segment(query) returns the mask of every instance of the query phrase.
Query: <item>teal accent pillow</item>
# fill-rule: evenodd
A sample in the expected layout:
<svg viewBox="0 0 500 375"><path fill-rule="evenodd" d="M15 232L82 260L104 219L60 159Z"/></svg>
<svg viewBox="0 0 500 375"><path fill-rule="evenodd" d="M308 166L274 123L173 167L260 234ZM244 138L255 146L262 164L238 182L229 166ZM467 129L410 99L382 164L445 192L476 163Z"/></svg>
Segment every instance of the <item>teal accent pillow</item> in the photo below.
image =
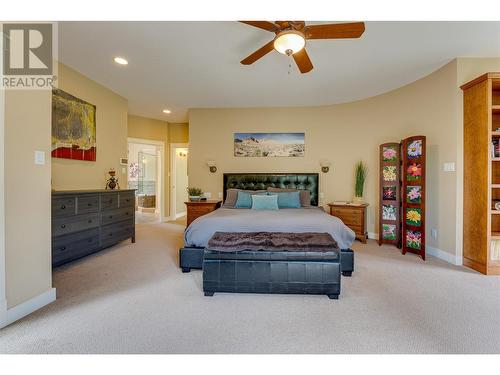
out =
<svg viewBox="0 0 500 375"><path fill-rule="evenodd" d="M278 204L279 208L300 208L301 206L300 195L300 191L297 191L293 192L277 192L267 193L270 195L277 195L278 199Z"/></svg>
<svg viewBox="0 0 500 375"><path fill-rule="evenodd" d="M252 200L252 204L251 208L255 210L277 210L279 209L278 202L278 196L274 195L253 195L251 196Z"/></svg>
<svg viewBox="0 0 500 375"><path fill-rule="evenodd" d="M234 208L251 208L252 206L252 196L255 195L261 195L266 194L266 192L262 192L250 193L242 191L238 191L236 203L235 202Z"/></svg>

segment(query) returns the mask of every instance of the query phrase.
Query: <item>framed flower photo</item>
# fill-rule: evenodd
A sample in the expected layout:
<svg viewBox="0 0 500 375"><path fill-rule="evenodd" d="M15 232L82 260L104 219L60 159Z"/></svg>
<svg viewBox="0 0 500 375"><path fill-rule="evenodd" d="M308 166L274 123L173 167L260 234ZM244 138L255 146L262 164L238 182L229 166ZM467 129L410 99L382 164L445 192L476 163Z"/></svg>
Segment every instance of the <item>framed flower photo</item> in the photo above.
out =
<svg viewBox="0 0 500 375"><path fill-rule="evenodd" d="M393 185L389 186L383 186L383 200L388 200L395 201L397 198L397 187Z"/></svg>
<svg viewBox="0 0 500 375"><path fill-rule="evenodd" d="M411 163L407 168L407 181L420 181L422 177L422 168L421 164L413 163Z"/></svg>
<svg viewBox="0 0 500 375"><path fill-rule="evenodd" d="M384 224L382 225L383 231L382 236L384 240L392 241L396 240L396 225L390 224Z"/></svg>
<svg viewBox="0 0 500 375"><path fill-rule="evenodd" d="M384 181L396 181L397 177L396 170L396 166L384 166L383 169L383 177Z"/></svg>
<svg viewBox="0 0 500 375"><path fill-rule="evenodd" d="M384 146L383 149L382 153L383 161L386 162L393 162L397 161L398 157L398 152L395 146Z"/></svg>
<svg viewBox="0 0 500 375"><path fill-rule="evenodd" d="M407 229L405 239L407 247L411 248L412 249L420 250L422 245L422 235L420 231L416 231L408 230Z"/></svg>
<svg viewBox="0 0 500 375"><path fill-rule="evenodd" d="M420 204L421 202L422 191L420 186L407 186L406 191L406 202L409 203L416 204Z"/></svg>
<svg viewBox="0 0 500 375"><path fill-rule="evenodd" d="M395 221L397 217L397 210L395 206L391 205L383 205L382 208L383 209L382 214L382 219L385 220Z"/></svg>
<svg viewBox="0 0 500 375"><path fill-rule="evenodd" d="M420 226L421 224L421 209L419 208L406 208L406 223L407 225L416 226Z"/></svg>
<svg viewBox="0 0 500 375"><path fill-rule="evenodd" d="M414 140L408 144L407 153L408 154L408 158L417 158L422 156L422 140Z"/></svg>

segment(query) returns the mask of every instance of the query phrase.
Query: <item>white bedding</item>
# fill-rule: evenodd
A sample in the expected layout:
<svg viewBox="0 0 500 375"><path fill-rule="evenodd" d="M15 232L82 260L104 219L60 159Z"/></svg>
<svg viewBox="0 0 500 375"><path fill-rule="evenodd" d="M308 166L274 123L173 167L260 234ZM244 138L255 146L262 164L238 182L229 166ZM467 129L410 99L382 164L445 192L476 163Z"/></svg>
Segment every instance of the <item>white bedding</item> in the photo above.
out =
<svg viewBox="0 0 500 375"><path fill-rule="evenodd" d="M262 210L221 208L194 220L185 232L185 246L192 247L206 247L208 241L216 231L229 232L311 232L330 233L342 250L350 248L355 238L355 233L339 219L326 213L318 207L306 207L304 208L272 210Z"/></svg>

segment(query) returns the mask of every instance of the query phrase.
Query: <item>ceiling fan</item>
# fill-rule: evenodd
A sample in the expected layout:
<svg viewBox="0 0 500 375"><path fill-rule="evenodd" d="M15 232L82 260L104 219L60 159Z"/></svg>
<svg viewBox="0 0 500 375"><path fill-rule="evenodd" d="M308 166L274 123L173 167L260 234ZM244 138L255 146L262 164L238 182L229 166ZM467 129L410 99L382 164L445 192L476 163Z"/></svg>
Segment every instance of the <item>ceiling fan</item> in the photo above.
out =
<svg viewBox="0 0 500 375"><path fill-rule="evenodd" d="M242 65L250 65L270 52L274 49L280 53L293 57L301 73L307 73L313 69L312 63L305 49L306 40L319 39L329 39L358 38L365 32L365 26L363 22L332 24L323 24L306 26L304 21L277 21L273 22L265 21L240 21L240 22L265 30L275 33L274 39L241 61Z"/></svg>

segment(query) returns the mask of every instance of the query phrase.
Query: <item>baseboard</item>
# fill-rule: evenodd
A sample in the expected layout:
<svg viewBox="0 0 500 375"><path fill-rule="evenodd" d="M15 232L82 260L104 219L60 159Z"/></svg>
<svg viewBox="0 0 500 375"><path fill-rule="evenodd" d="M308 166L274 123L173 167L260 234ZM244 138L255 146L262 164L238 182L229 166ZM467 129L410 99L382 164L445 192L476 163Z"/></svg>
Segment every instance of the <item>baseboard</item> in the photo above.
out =
<svg viewBox="0 0 500 375"><path fill-rule="evenodd" d="M16 321L51 303L56 300L56 288L51 288L50 290L35 297L16 306L12 308L7 310L6 314L6 318L0 327L1 328L11 324Z"/></svg>
<svg viewBox="0 0 500 375"><path fill-rule="evenodd" d="M434 247L428 246L426 246L426 254L433 256L454 265L462 265L462 260L461 258L443 250Z"/></svg>
<svg viewBox="0 0 500 375"><path fill-rule="evenodd" d="M187 211L182 211L184 212L177 213L175 216L177 220L179 218L187 215Z"/></svg>
<svg viewBox="0 0 500 375"><path fill-rule="evenodd" d="M0 328L4 327L6 324L7 306L7 302L5 299L1 299L3 300L0 300Z"/></svg>
<svg viewBox="0 0 500 375"><path fill-rule="evenodd" d="M434 247L428 246L426 246L426 252L427 254L435 257L445 261L454 265L458 265L459 266L463 265L463 261L461 256L456 256L445 251ZM371 239L378 240L378 233L372 232L368 232L368 238Z"/></svg>

